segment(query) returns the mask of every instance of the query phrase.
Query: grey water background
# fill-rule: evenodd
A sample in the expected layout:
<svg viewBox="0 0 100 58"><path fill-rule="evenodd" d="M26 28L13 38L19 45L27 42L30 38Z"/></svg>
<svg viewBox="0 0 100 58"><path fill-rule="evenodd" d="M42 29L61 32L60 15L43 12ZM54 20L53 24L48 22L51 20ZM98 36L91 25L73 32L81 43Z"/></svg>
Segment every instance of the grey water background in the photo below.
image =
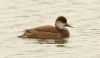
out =
<svg viewBox="0 0 100 58"><path fill-rule="evenodd" d="M100 58L100 0L0 0L0 58ZM21 35L25 29L31 28L44 25L54 25L55 21L56 18L61 15L64 16L68 19L68 23L72 25L75 28L68 28L71 34L70 37L63 40L46 40L32 39L28 39L18 38L17 36ZM67 41L68 39L68 43ZM52 44L49 44L50 43Z"/></svg>

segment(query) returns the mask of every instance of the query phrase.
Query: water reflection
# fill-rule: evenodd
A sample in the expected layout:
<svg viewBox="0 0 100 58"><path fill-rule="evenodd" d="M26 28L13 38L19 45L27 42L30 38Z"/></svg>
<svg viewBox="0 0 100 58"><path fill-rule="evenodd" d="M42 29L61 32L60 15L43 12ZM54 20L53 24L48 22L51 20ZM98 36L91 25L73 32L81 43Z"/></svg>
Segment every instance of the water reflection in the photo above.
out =
<svg viewBox="0 0 100 58"><path fill-rule="evenodd" d="M61 39L63 38L59 39L40 39L37 41L41 44L46 44L44 43L49 44L66 44L64 43L69 42L65 39Z"/></svg>
<svg viewBox="0 0 100 58"><path fill-rule="evenodd" d="M43 44L56 44L57 47L65 47L65 44L69 42L68 41L69 36L68 38L64 38L56 39L41 39L29 38L22 38L25 39L31 39L29 40L34 39L35 39L36 42L34 43Z"/></svg>

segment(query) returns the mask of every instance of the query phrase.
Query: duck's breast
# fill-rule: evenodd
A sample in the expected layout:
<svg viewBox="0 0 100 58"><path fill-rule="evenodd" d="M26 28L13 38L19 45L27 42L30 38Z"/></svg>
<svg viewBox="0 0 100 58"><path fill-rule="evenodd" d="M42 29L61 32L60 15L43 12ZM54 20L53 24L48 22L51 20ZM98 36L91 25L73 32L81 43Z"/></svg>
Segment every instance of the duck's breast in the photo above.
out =
<svg viewBox="0 0 100 58"><path fill-rule="evenodd" d="M68 29L63 29L62 32L63 37L69 37L70 33L69 33Z"/></svg>

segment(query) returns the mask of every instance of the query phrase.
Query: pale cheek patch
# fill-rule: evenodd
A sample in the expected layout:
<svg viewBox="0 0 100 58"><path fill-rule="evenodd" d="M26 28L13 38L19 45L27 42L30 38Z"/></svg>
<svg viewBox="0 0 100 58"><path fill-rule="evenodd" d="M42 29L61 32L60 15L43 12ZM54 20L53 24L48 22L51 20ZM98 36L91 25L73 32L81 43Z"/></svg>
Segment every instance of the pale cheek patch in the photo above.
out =
<svg viewBox="0 0 100 58"><path fill-rule="evenodd" d="M56 26L61 29L63 29L65 25L66 24L59 21L57 23L56 21Z"/></svg>

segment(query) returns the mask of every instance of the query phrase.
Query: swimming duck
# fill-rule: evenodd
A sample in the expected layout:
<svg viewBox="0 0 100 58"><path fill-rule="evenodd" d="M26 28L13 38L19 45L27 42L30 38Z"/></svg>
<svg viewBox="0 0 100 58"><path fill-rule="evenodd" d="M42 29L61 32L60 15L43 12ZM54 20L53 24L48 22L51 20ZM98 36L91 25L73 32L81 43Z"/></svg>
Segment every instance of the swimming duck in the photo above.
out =
<svg viewBox="0 0 100 58"><path fill-rule="evenodd" d="M54 26L46 25L47 26L42 26L30 29L25 30L25 32L19 37L28 38L33 38L46 39L57 39L62 38L69 37L70 33L69 33L68 29L65 28L66 26L71 27L73 27L67 23L67 19L63 16L59 16L56 20L55 24L55 28Z"/></svg>

